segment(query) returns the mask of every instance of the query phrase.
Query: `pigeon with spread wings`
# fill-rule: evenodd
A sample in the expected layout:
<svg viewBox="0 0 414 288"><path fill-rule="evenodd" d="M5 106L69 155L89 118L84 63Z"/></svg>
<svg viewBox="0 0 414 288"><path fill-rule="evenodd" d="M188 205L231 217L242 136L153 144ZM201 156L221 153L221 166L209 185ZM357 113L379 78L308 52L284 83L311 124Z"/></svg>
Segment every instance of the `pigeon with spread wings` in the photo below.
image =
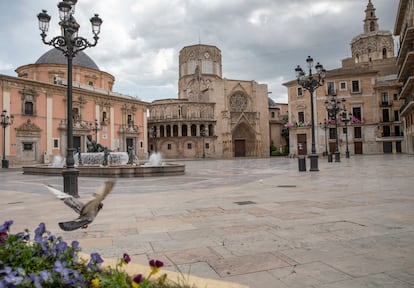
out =
<svg viewBox="0 0 414 288"><path fill-rule="evenodd" d="M100 188L100 189L93 194L94 198L84 204L72 196L57 189L56 189L49 185L47 185L48 190L54 194L58 198L64 201L64 203L78 213L79 217L75 220L64 222L59 223L60 228L65 231L70 231L75 230L79 228L87 228L88 224L92 223L96 216L103 206L102 202L105 198L111 191L115 184L115 181L106 181Z"/></svg>

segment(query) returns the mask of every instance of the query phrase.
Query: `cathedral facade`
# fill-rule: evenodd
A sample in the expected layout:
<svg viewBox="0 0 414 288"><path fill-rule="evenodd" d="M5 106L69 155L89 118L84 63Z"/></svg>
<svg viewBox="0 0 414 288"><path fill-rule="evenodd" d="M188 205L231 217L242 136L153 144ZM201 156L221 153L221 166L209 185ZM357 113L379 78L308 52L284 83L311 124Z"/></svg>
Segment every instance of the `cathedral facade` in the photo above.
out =
<svg viewBox="0 0 414 288"><path fill-rule="evenodd" d="M231 80L222 77L222 65L221 50L214 46L199 44L185 47L180 51L179 62L178 99L168 99L153 101L149 107L149 144L150 150L160 152L167 158L221 158L244 157L269 157L269 137L268 92L266 84L260 84L255 81Z"/></svg>

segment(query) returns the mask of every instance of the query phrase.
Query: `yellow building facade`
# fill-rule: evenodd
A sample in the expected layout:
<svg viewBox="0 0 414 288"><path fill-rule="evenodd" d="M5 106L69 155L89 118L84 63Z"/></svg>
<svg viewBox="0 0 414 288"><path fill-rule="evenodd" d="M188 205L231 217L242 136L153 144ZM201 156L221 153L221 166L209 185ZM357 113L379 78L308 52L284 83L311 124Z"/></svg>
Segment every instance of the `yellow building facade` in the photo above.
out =
<svg viewBox="0 0 414 288"><path fill-rule="evenodd" d="M400 85L397 79L397 67L395 63L393 38L391 32L379 30L378 20L373 3L369 0L365 13L363 32L352 39L351 46L352 56L342 60L342 67L327 71L324 85L315 90L314 98L315 113L314 114L316 150L317 154L334 153L337 149L342 155L348 150L351 155L361 154L396 153L405 152L404 140L399 110L401 106L401 102L398 97ZM290 150L291 155L306 155L311 153L311 112L310 94L303 89L296 81L291 81L284 84L288 90ZM338 112L336 121L327 116L326 102L335 98L340 111L346 109L348 122L342 121L343 115Z"/></svg>

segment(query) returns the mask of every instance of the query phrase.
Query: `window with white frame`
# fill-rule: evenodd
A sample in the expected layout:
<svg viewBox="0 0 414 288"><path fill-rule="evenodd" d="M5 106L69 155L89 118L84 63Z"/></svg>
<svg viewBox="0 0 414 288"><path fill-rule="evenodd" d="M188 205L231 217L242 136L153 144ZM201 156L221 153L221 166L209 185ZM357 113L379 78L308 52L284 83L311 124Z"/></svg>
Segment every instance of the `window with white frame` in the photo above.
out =
<svg viewBox="0 0 414 288"><path fill-rule="evenodd" d="M327 82L326 86L327 88L327 95L336 95L335 87L335 83L333 82Z"/></svg>
<svg viewBox="0 0 414 288"><path fill-rule="evenodd" d="M59 149L59 139L58 138L54 138L53 141L53 149Z"/></svg>
<svg viewBox="0 0 414 288"><path fill-rule="evenodd" d="M360 81L358 80L352 80L351 85L351 93L359 93L361 92L360 85Z"/></svg>
<svg viewBox="0 0 414 288"><path fill-rule="evenodd" d="M347 89L347 82L343 81L341 81L340 84L340 91L346 91Z"/></svg>

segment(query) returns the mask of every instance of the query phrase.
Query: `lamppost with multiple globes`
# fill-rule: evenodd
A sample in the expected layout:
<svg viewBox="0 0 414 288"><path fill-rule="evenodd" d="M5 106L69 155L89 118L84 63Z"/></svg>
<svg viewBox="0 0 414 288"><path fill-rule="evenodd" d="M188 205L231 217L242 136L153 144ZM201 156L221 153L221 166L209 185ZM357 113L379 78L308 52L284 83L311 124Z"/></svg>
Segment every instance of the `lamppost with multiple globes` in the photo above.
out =
<svg viewBox="0 0 414 288"><path fill-rule="evenodd" d="M344 99L342 99L343 107L341 113L341 122L345 123L345 127L346 143L346 158L350 158L350 154L348 144L348 124L351 120L352 114L347 111L345 104L346 100Z"/></svg>
<svg viewBox="0 0 414 288"><path fill-rule="evenodd" d="M314 103L313 96L315 90L319 87L323 85L325 76L326 76L326 71L320 63L318 62L315 67L316 71L316 74L312 74L313 60L309 55L306 60L309 71L309 75L306 75L302 68L298 65L295 70L298 83L301 86L310 93L311 111L311 118L312 140L312 145L310 159L310 171L319 171L318 166L318 156L316 153L315 141L314 108Z"/></svg>
<svg viewBox="0 0 414 288"><path fill-rule="evenodd" d="M90 19L94 41L92 44L85 38L78 36L78 31L80 26L76 21L73 15L75 11L75 6L78 0L63 0L58 5L60 20L59 24L61 28L62 34L53 38L49 41L46 40L47 33L51 17L45 9L37 15L39 22L39 28L42 33L40 34L44 44L52 46L63 52L67 59L67 145L66 168L62 173L64 180L64 192L74 196L78 198L78 176L79 172L74 166L74 158L73 135L72 102L72 62L77 53L89 47L95 47L99 38L100 28L103 20L96 14Z"/></svg>
<svg viewBox="0 0 414 288"><path fill-rule="evenodd" d="M328 143L327 136L327 130L329 127L329 123L326 118L325 120L324 118L324 122L321 122L320 125L321 129L325 130L324 131L325 139L325 151L323 152L323 156L328 156L328 146L327 141Z"/></svg>
<svg viewBox="0 0 414 288"><path fill-rule="evenodd" d="M3 110L1 114L1 125L3 129L3 151L2 164L2 168L9 168L9 162L6 158L6 151L5 147L6 143L5 142L6 132L6 128L13 123L14 116L12 115L7 115L7 110Z"/></svg>
<svg viewBox="0 0 414 288"><path fill-rule="evenodd" d="M335 137L336 141L335 158L335 162L340 162L339 141L338 120L337 115L340 110L340 106L339 105L341 102L337 100L337 95L333 94L330 100L325 101L325 106L328 113L329 120L333 120L335 124Z"/></svg>

